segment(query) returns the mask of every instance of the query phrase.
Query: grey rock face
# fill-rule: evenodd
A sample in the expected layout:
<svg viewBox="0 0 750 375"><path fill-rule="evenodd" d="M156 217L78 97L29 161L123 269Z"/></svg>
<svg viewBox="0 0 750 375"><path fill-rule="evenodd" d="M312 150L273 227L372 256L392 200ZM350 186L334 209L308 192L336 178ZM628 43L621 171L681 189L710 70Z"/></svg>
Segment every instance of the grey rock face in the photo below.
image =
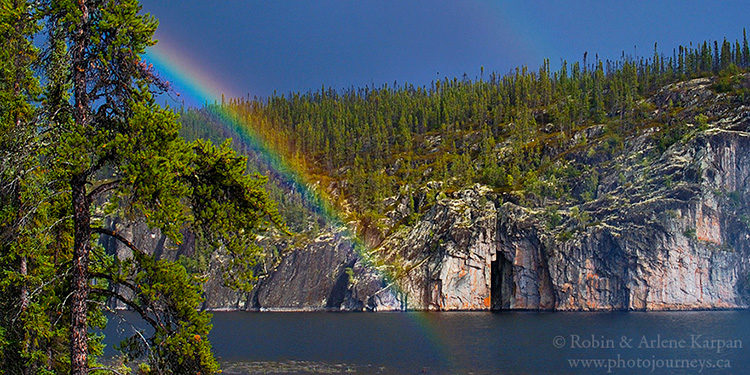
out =
<svg viewBox="0 0 750 375"><path fill-rule="evenodd" d="M342 228L334 228L325 232L302 247L283 254L279 264L270 272L260 278L255 288L250 292L236 291L224 285L221 266L225 260L217 253L213 253L209 264L207 281L204 285L204 299L203 308L210 310L310 311L318 310L375 311L400 310L405 308L400 298L389 285L384 274L364 261L364 257L355 250L354 241L348 231ZM157 230L150 230L145 223L108 223L137 247L158 257L174 260L183 254L191 254L196 243L188 232L182 245L177 246ZM122 259L132 257L131 249L104 236L101 244ZM113 306L122 309L127 307L121 303L113 301ZM125 288L120 293L128 294L129 290Z"/></svg>
<svg viewBox="0 0 750 375"><path fill-rule="evenodd" d="M260 281L253 294L253 302L250 308L262 310L392 310L401 308L399 301L387 287L381 274L363 262L363 257L355 251L353 239L345 230L339 228L321 235L301 249L294 250L283 258L280 265L266 278Z"/></svg>

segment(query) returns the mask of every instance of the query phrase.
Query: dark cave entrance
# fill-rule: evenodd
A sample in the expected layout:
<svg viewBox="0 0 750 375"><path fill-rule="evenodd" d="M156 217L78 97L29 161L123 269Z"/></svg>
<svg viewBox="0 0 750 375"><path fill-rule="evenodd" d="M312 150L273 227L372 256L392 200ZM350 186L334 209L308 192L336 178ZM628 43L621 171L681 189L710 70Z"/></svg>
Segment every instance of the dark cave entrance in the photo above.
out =
<svg viewBox="0 0 750 375"><path fill-rule="evenodd" d="M491 302L490 309L494 311L499 310L509 309L511 304L511 297L513 293L512 267L512 263L500 254L498 254L495 260L491 261L491 281L490 298Z"/></svg>

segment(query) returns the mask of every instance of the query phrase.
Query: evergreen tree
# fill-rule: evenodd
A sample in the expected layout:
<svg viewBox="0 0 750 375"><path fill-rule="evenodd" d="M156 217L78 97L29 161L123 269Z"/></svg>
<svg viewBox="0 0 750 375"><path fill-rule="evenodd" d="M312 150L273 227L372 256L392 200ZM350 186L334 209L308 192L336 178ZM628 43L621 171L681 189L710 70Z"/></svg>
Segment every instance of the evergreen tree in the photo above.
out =
<svg viewBox="0 0 750 375"><path fill-rule="evenodd" d="M743 58L742 62L744 66L747 66L750 62L750 47L748 44L748 42L746 34L746 31L743 27L743 41L742 54Z"/></svg>
<svg viewBox="0 0 750 375"><path fill-rule="evenodd" d="M26 1L4 2L0 10L0 361L3 365L0 374L31 374L62 369L50 363L45 358L58 355L63 351L67 329L53 325L53 322L66 322L51 314L50 306L60 302L62 292L58 283L49 282L55 279L60 263L54 260L52 254L60 250L61 245L68 243L65 236L58 232L58 228L50 228L53 213L59 209L60 200L51 195L52 182L47 177L38 157L42 145L48 141L36 132L36 119L40 113L32 104L40 99L41 89L33 71L39 68L39 52L30 38L40 31L39 10Z"/></svg>
<svg viewBox="0 0 750 375"><path fill-rule="evenodd" d="M20 314L13 319L2 319L0 346L6 359L17 358L21 372L54 371L87 374L101 348L89 330L104 323L101 307L107 299L118 299L136 311L155 328L148 342L131 342L132 354L143 353L157 373L213 373L218 370L207 339L210 315L198 311L202 284L178 263L157 259L105 224L115 218L144 222L179 244L184 229L190 229L214 249L226 253L226 283L232 287L248 290L254 279L252 270L261 252L254 240L257 232L271 226L284 227L274 205L262 188L265 178L245 174L247 161L233 152L227 142L219 148L205 141L188 142L178 136L179 126L176 114L155 104L151 91L164 87L141 59L157 26L155 18L141 14L137 0L58 0L42 3L35 14L23 0L2 9L3 56L17 56L3 61L2 104L9 107L2 112L2 152L10 154L8 166L3 165L1 178L11 204L3 204L0 220L3 237L0 260L4 275L15 275L0 284L3 291L14 291L15 297L1 303L21 306L8 312ZM38 19L46 21L48 62L43 69L31 69L36 52L31 39L39 29ZM132 258L109 257L96 243L99 236L106 236L133 250ZM35 71L44 73L45 96L37 101ZM61 343L68 343L69 355L59 356ZM56 323L69 322L69 331L49 322L53 317ZM33 283L44 286L31 295L28 286ZM54 242L39 233L48 233L59 237ZM34 316L33 328L23 320ZM130 291L129 296L116 292L123 288ZM49 137L46 142L35 142L41 136Z"/></svg>

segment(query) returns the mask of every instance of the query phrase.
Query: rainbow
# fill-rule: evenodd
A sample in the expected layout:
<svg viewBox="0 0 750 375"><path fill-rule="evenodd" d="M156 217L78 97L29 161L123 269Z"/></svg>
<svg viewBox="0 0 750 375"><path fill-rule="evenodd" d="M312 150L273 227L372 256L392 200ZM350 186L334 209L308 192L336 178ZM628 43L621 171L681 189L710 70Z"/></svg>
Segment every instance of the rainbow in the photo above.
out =
<svg viewBox="0 0 750 375"><path fill-rule="evenodd" d="M357 235L346 226L343 213L337 210L323 190L312 188L318 184L313 179L294 168L283 157L283 153L274 149L252 128L242 123L240 114L224 106L211 112L228 133L236 135L240 143L254 153L262 164L270 170L283 186L301 195L308 206L332 225L347 228L343 236L352 238L354 249L362 259L374 265L365 245ZM176 95L189 103L212 103L220 100L222 91L219 84L203 71L190 64L189 60L171 49L151 48L145 58L152 63L159 76L169 82ZM393 278L383 275L391 283Z"/></svg>
<svg viewBox="0 0 750 375"><path fill-rule="evenodd" d="M301 195L309 207L322 217L331 225L343 228L342 238L349 238L353 249L362 260L373 269L378 271L385 283L398 295L406 295L399 287L392 275L380 270L361 238L346 225L344 213L339 211L321 189L314 189L315 181L301 171L295 169L283 157L281 152L273 149L250 127L242 124L240 115L222 106L223 109L213 113L225 129L231 134L235 134L241 144L254 152L261 163L266 166L283 185ZM172 46L163 44L148 49L145 59L153 64L155 72L162 78L169 82L174 93L182 102L198 105L220 101L223 92L221 84L210 75L209 70L196 67L189 59ZM425 337L439 356L450 363L450 356L446 355L445 347L434 326L434 321L429 319L428 312L410 313L416 326L420 326Z"/></svg>

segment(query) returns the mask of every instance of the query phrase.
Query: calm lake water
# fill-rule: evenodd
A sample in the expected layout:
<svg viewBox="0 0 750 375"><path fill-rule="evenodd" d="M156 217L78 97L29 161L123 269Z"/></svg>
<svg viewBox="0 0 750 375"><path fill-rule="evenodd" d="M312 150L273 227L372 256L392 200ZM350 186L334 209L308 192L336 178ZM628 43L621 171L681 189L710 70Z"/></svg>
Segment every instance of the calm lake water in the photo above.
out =
<svg viewBox="0 0 750 375"><path fill-rule="evenodd" d="M750 374L750 311L715 311L711 312L648 312L576 313L523 312L359 313L280 313L222 312L214 313L214 327L210 337L225 374L600 374ZM132 332L132 327L112 316L107 331L109 343L117 342L116 336Z"/></svg>

